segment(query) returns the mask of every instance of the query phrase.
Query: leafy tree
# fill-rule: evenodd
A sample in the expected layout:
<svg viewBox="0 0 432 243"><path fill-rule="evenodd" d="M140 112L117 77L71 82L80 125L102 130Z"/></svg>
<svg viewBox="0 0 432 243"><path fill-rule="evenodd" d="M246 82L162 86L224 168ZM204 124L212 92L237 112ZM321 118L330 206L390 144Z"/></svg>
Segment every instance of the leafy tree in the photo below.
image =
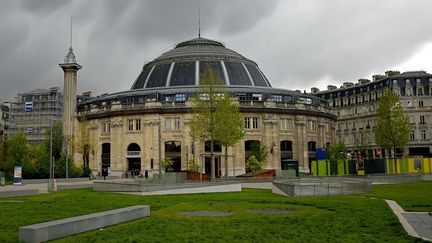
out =
<svg viewBox="0 0 432 243"><path fill-rule="evenodd" d="M266 146L257 141L253 141L251 144L251 155L255 157L259 162L265 162L266 159L269 153L269 152Z"/></svg>
<svg viewBox="0 0 432 243"><path fill-rule="evenodd" d="M217 129L216 125L217 123L216 110L219 102L225 93L222 81L214 70L208 67L204 72L200 79L200 83L195 96L191 100L194 105L192 111L193 115L191 120L190 125L194 134L191 135L203 141L210 140L211 144L210 143L211 167L211 179L215 180L215 166L214 143L216 137Z"/></svg>
<svg viewBox="0 0 432 243"><path fill-rule="evenodd" d="M399 96L392 91L388 89L384 91L383 95L379 101L377 111L377 116L375 132L375 142L380 146L385 149L392 150L395 158L397 149L402 149L406 146L409 141L409 136L411 128L409 118L402 108L400 103Z"/></svg>
<svg viewBox="0 0 432 243"><path fill-rule="evenodd" d="M199 172L200 168L200 166L197 160L196 159L192 159L188 161L187 160L188 168L189 170L195 172Z"/></svg>
<svg viewBox="0 0 432 243"><path fill-rule="evenodd" d="M232 103L229 95L226 92L221 100L220 100L216 109L216 135L215 139L220 142L221 145L224 146L225 164L225 176L228 177L228 147L235 145L239 140L243 138L245 134L244 125L244 116L240 113L237 105Z"/></svg>
<svg viewBox="0 0 432 243"><path fill-rule="evenodd" d="M330 161L345 160L347 157L347 149L345 144L343 141L339 141L335 143L333 143L328 145L326 149L327 157L328 157Z"/></svg>
<svg viewBox="0 0 432 243"><path fill-rule="evenodd" d="M7 153L7 149L8 141L7 136L3 135L0 135L0 171L4 171L6 169Z"/></svg>
<svg viewBox="0 0 432 243"><path fill-rule="evenodd" d="M63 133L62 124L63 123L58 122L54 122L52 125L52 154L54 158L54 162L55 161L59 160L62 156ZM45 134L46 138L44 142L45 147L47 150L49 154L50 144L50 135L51 129L48 129Z"/></svg>
<svg viewBox="0 0 432 243"><path fill-rule="evenodd" d="M89 125L89 121L81 121L77 126L77 134L79 134L79 136L77 136L74 145L74 150L82 155L82 163L85 167L89 165L89 158L90 152L92 148L90 141Z"/></svg>
<svg viewBox="0 0 432 243"><path fill-rule="evenodd" d="M49 150L45 147L45 143L40 143L42 144L33 145L29 146L29 153L31 164L34 170L34 175L33 173L32 178L48 178L49 176Z"/></svg>
<svg viewBox="0 0 432 243"><path fill-rule="evenodd" d="M13 174L14 166L22 166L23 170L23 177L28 177L32 173L33 169L31 168L30 159L28 152L27 145L27 139L23 133L18 133L11 137L8 144L7 153L7 160L6 171L8 178L12 178Z"/></svg>
<svg viewBox="0 0 432 243"><path fill-rule="evenodd" d="M165 172L172 172L174 170L173 165L174 165L174 161L173 160L169 158L164 158L166 159L162 160L162 168L164 168Z"/></svg>
<svg viewBox="0 0 432 243"><path fill-rule="evenodd" d="M253 174L257 171L261 170L263 167L263 162L258 160L254 155L251 155L248 159L246 163L246 171L248 172L252 172Z"/></svg>
<svg viewBox="0 0 432 243"><path fill-rule="evenodd" d="M58 160L56 161L55 166L55 177L58 178L65 178L66 176L66 158L67 157L63 156ZM73 177L78 177L82 176L83 172L83 168L81 167L76 166L71 157L69 156L67 162L68 160L68 177L75 178Z"/></svg>

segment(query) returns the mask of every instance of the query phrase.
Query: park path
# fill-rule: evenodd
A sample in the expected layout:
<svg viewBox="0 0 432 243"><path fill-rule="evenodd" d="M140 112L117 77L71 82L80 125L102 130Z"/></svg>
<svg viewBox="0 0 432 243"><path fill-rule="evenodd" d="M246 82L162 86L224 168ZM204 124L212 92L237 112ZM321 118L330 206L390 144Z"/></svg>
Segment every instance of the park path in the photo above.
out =
<svg viewBox="0 0 432 243"><path fill-rule="evenodd" d="M407 212L396 202L392 200L385 200L394 213L398 218L403 227L408 234L414 237L420 238L428 241L432 241L432 217L431 213L425 212Z"/></svg>

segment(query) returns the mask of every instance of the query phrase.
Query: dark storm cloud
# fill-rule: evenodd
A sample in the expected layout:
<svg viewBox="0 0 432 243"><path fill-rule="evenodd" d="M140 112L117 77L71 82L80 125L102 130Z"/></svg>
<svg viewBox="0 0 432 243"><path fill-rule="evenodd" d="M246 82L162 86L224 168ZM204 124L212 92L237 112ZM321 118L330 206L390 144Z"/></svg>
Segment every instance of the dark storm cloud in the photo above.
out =
<svg viewBox="0 0 432 243"><path fill-rule="evenodd" d="M264 63L270 63L266 70L275 85L284 86L289 83L297 87L311 87L315 81L326 78L329 84L355 80L374 73L381 73L398 64L409 57L424 43L432 40L432 32L426 31L432 27L432 17L429 13L431 2L423 1L300 1L295 1L286 7L287 11L285 14L289 17L284 24L284 32L286 44L282 49L282 42L269 46L274 55L265 57ZM287 68L283 69L272 65L270 59L283 60Z"/></svg>
<svg viewBox="0 0 432 243"><path fill-rule="evenodd" d="M222 41L230 48L257 62L275 87L307 89L326 79L330 84L359 78L388 69L402 62L421 49L422 45L432 41L431 23L432 17L429 12L432 6L430 1L389 0L373 1L320 0L260 1L236 0L228 1L196 0L172 1L110 0L75 1L41 0L16 1L2 0L0 4L0 98L13 97L17 92L62 85L63 74L57 64L62 62L69 46L70 17L74 16L73 46L78 61L84 68L79 72L78 91L93 90L96 95L105 92L115 92L128 89L138 75L143 64L172 48L175 43L197 36L198 20L198 3L201 9L201 36Z"/></svg>
<svg viewBox="0 0 432 243"><path fill-rule="evenodd" d="M24 10L35 13L42 14L49 14L53 12L54 11L62 9L66 6L69 1L67 0L28 0L30 1L25 1L21 2Z"/></svg>

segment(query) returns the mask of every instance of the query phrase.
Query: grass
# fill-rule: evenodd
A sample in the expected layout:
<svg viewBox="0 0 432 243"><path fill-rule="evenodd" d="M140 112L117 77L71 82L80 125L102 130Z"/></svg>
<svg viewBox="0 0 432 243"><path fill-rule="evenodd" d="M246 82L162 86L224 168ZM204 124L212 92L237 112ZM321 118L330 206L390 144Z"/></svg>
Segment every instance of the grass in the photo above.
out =
<svg viewBox="0 0 432 243"><path fill-rule="evenodd" d="M421 182L423 183L394 185L389 189L388 185L373 186L373 191L367 195L305 198L291 198L272 194L270 190L245 189L241 192L230 193L154 196L138 196L96 192L89 190L67 190L54 193L13 199L26 201L21 203L0 203L0 242L16 242L18 238L18 228L21 226L139 204L151 205L151 216L130 222L58 240L60 242L227 242L384 242L414 242L418 240L407 235L384 201L370 198L387 198L401 201L401 206L432 203L432 195L430 194L431 182ZM190 217L178 215L181 211L228 211L233 213L230 217ZM294 210L298 213L279 215L250 214L249 209L271 209L281 209Z"/></svg>
<svg viewBox="0 0 432 243"><path fill-rule="evenodd" d="M372 186L372 192L368 194L371 198L372 197L383 199L389 199L394 200L403 208L407 211L422 212L432 212L432 181L426 181L422 182L414 183L398 184L376 185Z"/></svg>

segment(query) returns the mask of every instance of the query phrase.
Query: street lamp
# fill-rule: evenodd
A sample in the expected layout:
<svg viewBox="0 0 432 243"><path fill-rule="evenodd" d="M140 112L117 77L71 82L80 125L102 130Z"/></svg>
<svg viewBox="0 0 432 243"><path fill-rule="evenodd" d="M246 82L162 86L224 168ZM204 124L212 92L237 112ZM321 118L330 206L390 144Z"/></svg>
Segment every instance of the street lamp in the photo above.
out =
<svg viewBox="0 0 432 243"><path fill-rule="evenodd" d="M157 122L158 128L158 149L159 165L159 179L161 179L162 175L162 167L161 163L162 158L161 149L161 122L160 113L159 116L159 121Z"/></svg>
<svg viewBox="0 0 432 243"><path fill-rule="evenodd" d="M50 123L50 148L49 152L50 160L50 169L48 187L48 191L51 192L55 191L56 189L54 175L55 167L52 152L53 148L52 133L52 128L53 122L51 118Z"/></svg>

